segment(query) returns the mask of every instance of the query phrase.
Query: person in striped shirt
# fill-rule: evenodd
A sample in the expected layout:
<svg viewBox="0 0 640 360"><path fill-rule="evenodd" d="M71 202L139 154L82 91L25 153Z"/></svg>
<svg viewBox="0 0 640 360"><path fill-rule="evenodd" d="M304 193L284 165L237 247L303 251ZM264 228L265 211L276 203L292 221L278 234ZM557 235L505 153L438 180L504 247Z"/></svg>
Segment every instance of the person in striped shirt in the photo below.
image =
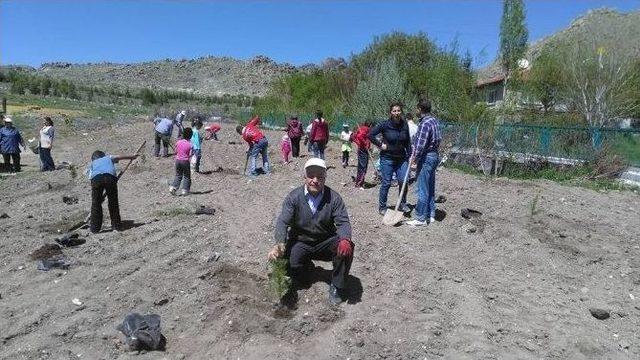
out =
<svg viewBox="0 0 640 360"><path fill-rule="evenodd" d="M431 113L432 108L430 100L422 99L417 103L417 110L420 115L420 120L410 160L411 166L416 169L418 183L416 191L417 195L417 201L415 211L415 218L407 222L408 225L415 226L427 225L427 218L430 224L435 221L435 179L436 169L439 163L439 153L438 153L441 137L439 127L439 122Z"/></svg>

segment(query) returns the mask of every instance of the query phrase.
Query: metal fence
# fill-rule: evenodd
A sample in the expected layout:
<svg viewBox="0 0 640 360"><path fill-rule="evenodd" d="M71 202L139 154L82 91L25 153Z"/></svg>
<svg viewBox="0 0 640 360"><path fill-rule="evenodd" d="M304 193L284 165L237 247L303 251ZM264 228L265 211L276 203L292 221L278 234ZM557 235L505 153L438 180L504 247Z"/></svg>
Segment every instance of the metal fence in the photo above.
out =
<svg viewBox="0 0 640 360"><path fill-rule="evenodd" d="M490 126L467 123L462 123L442 121L441 126L442 133L448 144L459 149L472 149L479 148L496 152L516 154L521 154L577 160L591 160L603 149L620 155L633 166L640 166L640 130L634 129L593 128L508 124ZM277 114L272 114L261 116L264 126L268 128L285 128L288 115L283 113ZM330 126L330 132L337 136L342 129L342 125L346 123L353 129L359 122L355 119L344 116L329 120ZM311 114L299 114L297 118L307 125L315 116ZM241 115L243 122L249 119L249 113Z"/></svg>

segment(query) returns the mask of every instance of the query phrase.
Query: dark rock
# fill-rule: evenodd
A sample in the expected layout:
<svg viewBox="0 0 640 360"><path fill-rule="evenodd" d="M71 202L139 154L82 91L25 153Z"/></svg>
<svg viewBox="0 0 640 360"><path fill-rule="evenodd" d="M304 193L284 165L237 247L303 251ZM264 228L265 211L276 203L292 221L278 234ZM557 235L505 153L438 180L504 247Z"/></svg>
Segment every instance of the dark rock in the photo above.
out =
<svg viewBox="0 0 640 360"><path fill-rule="evenodd" d="M154 302L154 305L158 306L162 306L168 303L169 301L169 299L168 298L164 298L160 300Z"/></svg>
<svg viewBox="0 0 640 360"><path fill-rule="evenodd" d="M65 204L70 205L78 203L78 198L73 196L62 196L62 200Z"/></svg>
<svg viewBox="0 0 640 360"><path fill-rule="evenodd" d="M2 213L1 215L0 213L0 219L9 218L11 217L6 213Z"/></svg>
<svg viewBox="0 0 640 360"><path fill-rule="evenodd" d="M589 310L592 316L597 319L602 320L608 319L610 316L610 312L607 310L599 308L590 308Z"/></svg>
<svg viewBox="0 0 640 360"><path fill-rule="evenodd" d="M466 219L477 218L478 218L483 215L482 214L481 212L473 209L467 208L461 210L461 216Z"/></svg>

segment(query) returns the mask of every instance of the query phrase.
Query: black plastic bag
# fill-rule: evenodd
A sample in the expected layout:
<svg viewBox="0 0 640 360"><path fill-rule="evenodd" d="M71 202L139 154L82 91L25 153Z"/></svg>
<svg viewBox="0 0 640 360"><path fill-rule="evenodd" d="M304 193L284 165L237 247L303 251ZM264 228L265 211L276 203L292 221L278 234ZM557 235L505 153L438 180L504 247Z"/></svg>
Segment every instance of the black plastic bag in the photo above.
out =
<svg viewBox="0 0 640 360"><path fill-rule="evenodd" d="M126 336L125 341L130 350L165 350L166 339L161 333L161 321L160 316L156 314L144 315L144 316L137 313L130 313L125 318L122 324L119 325L115 328Z"/></svg>

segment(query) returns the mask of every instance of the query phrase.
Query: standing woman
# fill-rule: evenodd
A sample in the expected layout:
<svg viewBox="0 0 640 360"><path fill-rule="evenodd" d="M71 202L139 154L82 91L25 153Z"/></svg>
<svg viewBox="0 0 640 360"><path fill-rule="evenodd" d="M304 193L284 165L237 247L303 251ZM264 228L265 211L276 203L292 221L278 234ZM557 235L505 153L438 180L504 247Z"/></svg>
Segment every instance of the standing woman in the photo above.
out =
<svg viewBox="0 0 640 360"><path fill-rule="evenodd" d="M41 163L41 171L51 171L55 170L55 166L51 154L53 140L55 136L54 126L52 119L49 117L44 117L44 124L40 131L39 150L39 155Z"/></svg>
<svg viewBox="0 0 640 360"><path fill-rule="evenodd" d="M4 164L4 171L19 172L21 171L20 160L20 151L19 144L25 149L25 144L19 130L13 126L13 122L11 118L7 117L4 120L4 126L0 130L0 153L2 153ZM13 168L11 165L10 161L13 161Z"/></svg>
<svg viewBox="0 0 640 360"><path fill-rule="evenodd" d="M304 131L303 132L302 123L298 119L298 115L293 115L287 122L287 134L291 142L292 156L295 157L299 157L300 147L300 141Z"/></svg>
<svg viewBox="0 0 640 360"><path fill-rule="evenodd" d="M312 122L312 126L309 137L312 144L313 154L314 157L319 158L323 160L325 159L325 151L326 145L328 141L329 135L329 130L327 121L323 117L323 112L319 110L316 113L316 118Z"/></svg>
<svg viewBox="0 0 640 360"><path fill-rule="evenodd" d="M400 193L403 186L402 182L405 178L405 174L408 168L408 160L411 153L411 142L408 124L404 121L403 116L402 104L398 102L390 104L390 115L389 119L378 124L369 133L369 140L380 149L380 161L382 177L382 181L379 193L379 213L383 216L387 209L387 199L392 180L393 174L395 174L399 184L398 189ZM406 191L401 200L399 210L405 212L409 210L406 205ZM382 141L377 139L378 134L382 134Z"/></svg>

